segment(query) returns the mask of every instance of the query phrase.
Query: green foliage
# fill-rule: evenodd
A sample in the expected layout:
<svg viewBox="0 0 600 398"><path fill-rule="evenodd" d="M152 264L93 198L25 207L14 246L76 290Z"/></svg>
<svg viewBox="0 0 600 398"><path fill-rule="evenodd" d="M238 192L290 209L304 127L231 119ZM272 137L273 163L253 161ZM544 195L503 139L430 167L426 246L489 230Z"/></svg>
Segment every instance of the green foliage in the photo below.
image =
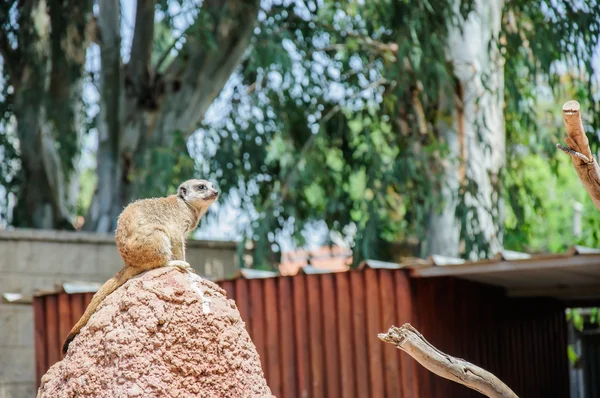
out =
<svg viewBox="0 0 600 398"><path fill-rule="evenodd" d="M600 217L573 170L568 157L556 150L555 145L565 136L560 108L568 99L576 99L581 103L592 150L597 151L599 140L594 132L598 131L600 117L597 90L593 83L592 55L597 46L600 27L600 7L596 1L587 1L576 4L564 2L542 1L506 1L503 19L503 35L501 40L505 61L505 115L507 139L507 163L505 183L507 210L505 245L516 250L542 250L559 251L575 241L570 230L573 211L572 206L575 200L584 204L583 234L578 243L597 247Z"/></svg>
<svg viewBox="0 0 600 398"><path fill-rule="evenodd" d="M599 216L575 172L569 157L561 154L556 160L555 171L548 165L548 159L539 155L528 155L520 159L518 173L513 172L514 168L510 168L506 181L507 192L506 196L509 200L505 221L506 234L504 246L508 249L526 252L560 252L566 250L570 244L578 243L590 246L596 246L598 242L590 233L597 231ZM574 202L584 203L582 226L583 234L578 240L573 234Z"/></svg>
<svg viewBox="0 0 600 398"><path fill-rule="evenodd" d="M185 140L177 133L167 145L139 155L135 163L147 165L128 178L142 182L143 191L132 196L161 196L200 169L203 175L216 180L223 190L242 196L241 208L251 216L251 222L241 233L255 241L255 264L264 267L277 249L277 235L290 230L301 245L307 224L324 220L330 230L345 234L349 225L356 226L354 261L366 258L388 258L387 243L414 237L424 240L429 215L443 204L441 163L454 161L437 125L451 121L451 111L443 107L443 99L455 96L456 84L453 68L446 56L448 31L472 13L473 1L438 0L422 1L323 1L287 2L277 0L264 2L249 52L228 87L232 93L225 116L217 122L203 125L197 166L190 157ZM559 110L565 99L576 98L582 103L589 133L597 132L600 114L596 87L592 83L592 50L596 48L600 30L600 8L595 1L584 1L574 5L563 2L518 0L505 2L499 44L504 59L505 107L507 166L497 183L505 201L505 246L518 251L560 251L573 242L595 247L600 240L600 216L578 182L567 157L553 147L564 135ZM170 61L169 49L176 46L183 33L175 20L188 13L203 19L202 32L186 31L183 39L195 39L209 50L217 50L210 35L211 13L197 13L196 3L180 0L159 0L151 64L162 62L161 72ZM9 193L18 189L18 154L7 128L13 96L4 85L0 106L0 183ZM474 209L463 198L477 195L478 186L467 180L460 190L457 212L465 245L463 255L487 253L486 240L477 230ZM584 203L583 235L576 239L571 233L572 201ZM56 141L67 165L80 147L76 141ZM88 205L92 180L86 172L81 177L83 189L78 210L81 214ZM0 6L6 31L11 33L7 6ZM590 142L596 145L597 138L590 135ZM168 10L179 8L180 16Z"/></svg>
<svg viewBox="0 0 600 398"><path fill-rule="evenodd" d="M577 308L575 309L569 309L567 312L567 321L572 322L576 330L580 331L583 330L584 322L584 318L581 312L581 309Z"/></svg>
<svg viewBox="0 0 600 398"><path fill-rule="evenodd" d="M14 92L14 88L8 86L9 75L5 64L3 60L0 64L0 187L4 188L0 190L0 225L5 224L8 220L10 216L8 206L9 195L17 193L21 182L19 170L20 166L18 159L17 142L14 132L14 125L10 122L13 114ZM10 23L9 15L15 3L7 2L3 2L0 6L0 24L9 37L14 37L15 31L12 23Z"/></svg>
<svg viewBox="0 0 600 398"><path fill-rule="evenodd" d="M16 194L21 183L20 164L18 160L17 142L11 121L12 113L13 93L12 88L5 84L1 84L0 101L0 187L4 188L0 193L0 225L4 224L9 219L8 202L10 194ZM2 73L0 80L5 82L7 81L6 72L2 67Z"/></svg>
<svg viewBox="0 0 600 398"><path fill-rule="evenodd" d="M453 95L454 83L453 71L444 54L448 27L461 21L451 1L426 2L325 2L319 7L309 1L306 8L276 4L262 12L252 51L241 69L241 82L235 86L230 114L220 124L205 126L203 138L218 148L215 154L204 152L204 167L212 171L224 189L234 189L250 200L243 205L255 215L261 232L251 226L248 236L265 241L265 232L281 232L283 224L292 220L295 236L301 240L304 227L313 220L324 220L331 231L341 232L349 223L357 226L354 251L356 262L366 257L386 258L386 243L411 237L424 238L428 215L442 203L439 160L448 160L448 149L434 126L449 116L440 112L440 96ZM587 1L579 10L563 3L506 1L500 47L505 59L505 89L507 141L507 169L502 173L498 191L506 193L506 246L518 250L561 250L575 240L570 232L572 210L564 211L564 206L575 200L590 205L565 157L557 158L554 145L562 135L559 98L570 93L594 110L593 89L588 83L591 70L591 50L596 46L600 8ZM477 198L478 186L469 180L459 193L460 204L457 211L465 244L464 256L472 252L486 255L488 243L478 230L475 209L462 200L467 193ZM583 66L583 73L567 82L574 92L566 93L555 71L558 62ZM600 218L592 211L585 213L583 242L597 246L595 227ZM464 18L472 10L472 2L461 2L460 12ZM423 116L416 110L415 95L423 109ZM390 50L390 43L397 44L397 50ZM330 95L334 89L342 99ZM273 230L266 230L263 225L273 225Z"/></svg>
<svg viewBox="0 0 600 398"><path fill-rule="evenodd" d="M581 308L568 308L566 315L566 320L573 325L574 329L579 332L583 331L586 326L591 327L600 326L600 308L588 308L585 310ZM571 365L575 367L579 364L580 358L572 345L569 345L567 354Z"/></svg>
<svg viewBox="0 0 600 398"><path fill-rule="evenodd" d="M600 308L593 308L591 309L590 310L590 323L595 324L600 324L600 317L599 319L600 312Z"/></svg>
<svg viewBox="0 0 600 398"><path fill-rule="evenodd" d="M569 344L567 353L569 360L569 361L571 364L571 366L575 366L577 363L579 359L579 357L572 346L570 345Z"/></svg>
<svg viewBox="0 0 600 398"><path fill-rule="evenodd" d="M447 150L432 127L438 108L438 96L453 88L452 70L443 55L449 22L457 19L452 1L437 1L434 5L427 3L384 2L342 3L325 2L320 8L310 1L302 10L293 4L278 4L261 14L259 31L255 36L253 49L241 72L242 83L235 85L231 110L228 117L216 125L205 126L203 139L218 149L215 154L204 152L205 168L212 171L222 187L239 191L252 201L242 205L257 215L249 234L254 240L274 243L284 224L292 220L295 236L300 240L305 226L314 220L324 220L331 231L342 232L349 223L357 226L354 253L356 263L365 257L386 258L386 242L422 234L428 213L436 204L435 184L441 184L431 165L446 154ZM417 89L426 115L432 121L423 137L413 122L418 116L413 106L404 107ZM398 132L399 119L408 121L408 131ZM398 43L398 51L392 50L388 43Z"/></svg>
<svg viewBox="0 0 600 398"><path fill-rule="evenodd" d="M149 167L145 169L137 168L134 174L130 178L136 181L143 181L143 184L136 184L141 190L138 192L134 192L134 197L156 197L163 196L168 192L176 192L180 183L195 176L195 164L189 155L186 141L181 132L174 132L172 145L156 147L147 153L138 154L138 157L144 159L138 160L139 164L145 164Z"/></svg>
<svg viewBox="0 0 600 398"><path fill-rule="evenodd" d="M589 308L585 311L581 308L571 308L567 310L566 318L568 322L573 323L574 328L578 331L582 331L586 324L593 326L600 326L600 308Z"/></svg>

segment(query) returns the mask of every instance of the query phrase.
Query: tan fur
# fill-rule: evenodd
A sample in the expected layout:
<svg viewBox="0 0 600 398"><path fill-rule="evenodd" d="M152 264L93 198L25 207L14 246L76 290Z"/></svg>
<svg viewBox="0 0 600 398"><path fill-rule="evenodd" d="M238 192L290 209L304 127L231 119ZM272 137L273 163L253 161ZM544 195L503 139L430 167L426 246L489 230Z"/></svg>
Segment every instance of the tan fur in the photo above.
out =
<svg viewBox="0 0 600 398"><path fill-rule="evenodd" d="M63 353L66 353L70 343L88 321L102 301L106 297L131 278L145 271L164 266L174 266L187 270L191 270L185 259L185 241L188 233L197 227L201 218L219 195L210 182L203 180L189 180L179 185L178 194L162 198L143 199L132 203L126 207L119 217L115 234L117 247L125 263L124 267L112 278L107 281L93 297L85 312L67 337L63 346ZM203 185L207 188L198 190Z"/></svg>

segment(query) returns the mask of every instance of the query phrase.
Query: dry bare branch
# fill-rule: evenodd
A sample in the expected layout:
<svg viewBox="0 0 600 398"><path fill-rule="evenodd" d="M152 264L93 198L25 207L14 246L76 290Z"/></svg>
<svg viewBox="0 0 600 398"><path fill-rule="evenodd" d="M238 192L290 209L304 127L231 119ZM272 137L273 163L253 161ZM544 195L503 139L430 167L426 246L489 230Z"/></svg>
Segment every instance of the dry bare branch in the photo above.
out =
<svg viewBox="0 0 600 398"><path fill-rule="evenodd" d="M489 397L498 398L518 398L513 391L494 375L464 360L445 354L432 345L411 325L407 323L400 328L392 326L386 334L379 334L378 337L382 340L389 343L406 352L424 367L437 375L475 390Z"/></svg>

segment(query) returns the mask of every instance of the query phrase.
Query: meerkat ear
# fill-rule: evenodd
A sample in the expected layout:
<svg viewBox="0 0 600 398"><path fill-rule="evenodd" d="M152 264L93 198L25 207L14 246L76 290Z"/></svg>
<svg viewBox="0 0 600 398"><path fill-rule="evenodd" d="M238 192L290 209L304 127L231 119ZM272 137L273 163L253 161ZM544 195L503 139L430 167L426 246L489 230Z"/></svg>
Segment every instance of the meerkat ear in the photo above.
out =
<svg viewBox="0 0 600 398"><path fill-rule="evenodd" d="M182 199L183 198L186 196L187 192L187 188L185 186L181 185L178 190L179 195Z"/></svg>

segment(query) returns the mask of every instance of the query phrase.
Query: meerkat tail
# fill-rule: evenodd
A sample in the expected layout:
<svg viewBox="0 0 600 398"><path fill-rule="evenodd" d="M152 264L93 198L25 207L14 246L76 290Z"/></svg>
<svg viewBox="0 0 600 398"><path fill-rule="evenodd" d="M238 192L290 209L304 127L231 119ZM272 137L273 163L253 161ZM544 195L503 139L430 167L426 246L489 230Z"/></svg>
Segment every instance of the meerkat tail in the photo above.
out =
<svg viewBox="0 0 600 398"><path fill-rule="evenodd" d="M64 343L62 350L63 354L65 354L71 342L86 324L103 300L132 277L144 271L144 270L126 266L124 266L115 276L107 281L94 295L90 303L84 313L76 324L71 330Z"/></svg>

